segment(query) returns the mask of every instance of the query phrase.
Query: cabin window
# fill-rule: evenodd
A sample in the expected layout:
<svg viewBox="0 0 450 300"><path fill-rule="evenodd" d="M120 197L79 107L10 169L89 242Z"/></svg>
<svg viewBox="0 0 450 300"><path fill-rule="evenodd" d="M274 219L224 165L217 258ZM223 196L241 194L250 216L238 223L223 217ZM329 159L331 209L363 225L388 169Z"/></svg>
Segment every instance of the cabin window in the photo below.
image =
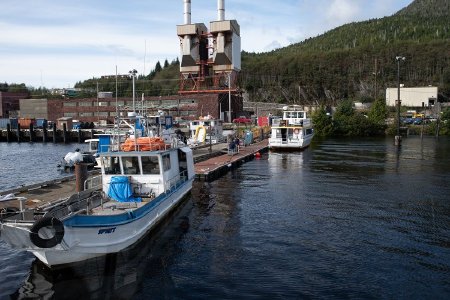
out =
<svg viewBox="0 0 450 300"><path fill-rule="evenodd" d="M121 174L120 164L119 159L118 157L103 157L103 163L105 174Z"/></svg>
<svg viewBox="0 0 450 300"><path fill-rule="evenodd" d="M159 166L158 157L156 156L142 156L141 158L142 164L142 168L143 174L160 174L160 170Z"/></svg>
<svg viewBox="0 0 450 300"><path fill-rule="evenodd" d="M170 156L169 154L165 154L162 156L163 166L163 170L165 171L170 170L171 166L170 161Z"/></svg>
<svg viewBox="0 0 450 300"><path fill-rule="evenodd" d="M140 171L138 157L122 157L122 162L124 173L125 174L129 175L133 175L140 174Z"/></svg>

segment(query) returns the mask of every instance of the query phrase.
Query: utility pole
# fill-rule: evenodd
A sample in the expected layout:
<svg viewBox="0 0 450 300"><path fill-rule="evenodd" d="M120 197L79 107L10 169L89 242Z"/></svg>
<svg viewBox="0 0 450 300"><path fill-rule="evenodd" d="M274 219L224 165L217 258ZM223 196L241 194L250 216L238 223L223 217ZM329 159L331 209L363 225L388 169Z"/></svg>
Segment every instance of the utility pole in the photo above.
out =
<svg viewBox="0 0 450 300"><path fill-rule="evenodd" d="M396 56L397 64L398 65L397 72L397 84L398 88L397 107L397 134L395 137L395 145L397 146L401 146L400 124L401 123L400 116L401 101L400 98L400 62L405 60L405 57L400 56Z"/></svg>

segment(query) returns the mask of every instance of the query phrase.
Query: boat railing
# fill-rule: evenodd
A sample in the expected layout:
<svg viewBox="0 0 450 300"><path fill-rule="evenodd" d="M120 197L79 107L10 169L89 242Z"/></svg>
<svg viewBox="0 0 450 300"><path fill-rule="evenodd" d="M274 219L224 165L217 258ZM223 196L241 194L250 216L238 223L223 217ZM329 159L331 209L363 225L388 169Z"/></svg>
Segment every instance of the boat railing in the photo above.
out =
<svg viewBox="0 0 450 300"><path fill-rule="evenodd" d="M84 183L84 190L93 189L97 189L101 188L102 184L102 175L99 175L88 178Z"/></svg>
<svg viewBox="0 0 450 300"><path fill-rule="evenodd" d="M187 175L187 170L185 170L166 181L164 185L164 189L166 193L169 193L175 190L178 186L186 181L187 181L188 176Z"/></svg>

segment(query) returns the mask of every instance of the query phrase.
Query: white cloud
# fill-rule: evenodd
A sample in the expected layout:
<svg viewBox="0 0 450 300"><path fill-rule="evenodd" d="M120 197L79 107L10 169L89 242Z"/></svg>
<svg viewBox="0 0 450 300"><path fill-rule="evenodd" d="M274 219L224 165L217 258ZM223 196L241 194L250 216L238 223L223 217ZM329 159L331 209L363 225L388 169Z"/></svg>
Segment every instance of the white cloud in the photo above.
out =
<svg viewBox="0 0 450 300"><path fill-rule="evenodd" d="M361 5L361 1L349 0L333 0L327 9L326 14L332 24L342 24L350 22L356 19L360 12L358 5Z"/></svg>

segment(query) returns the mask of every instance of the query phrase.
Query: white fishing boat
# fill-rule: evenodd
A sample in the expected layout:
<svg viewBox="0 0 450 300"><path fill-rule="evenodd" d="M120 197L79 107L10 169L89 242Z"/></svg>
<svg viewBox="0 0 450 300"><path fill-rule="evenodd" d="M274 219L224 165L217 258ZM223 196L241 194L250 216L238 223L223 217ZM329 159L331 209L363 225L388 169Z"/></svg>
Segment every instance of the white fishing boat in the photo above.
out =
<svg viewBox="0 0 450 300"><path fill-rule="evenodd" d="M226 139L223 133L223 120L215 119L208 115L209 116L202 117L197 120L189 121L189 127L190 137L188 140L189 145L195 146L211 142L213 144L221 142Z"/></svg>
<svg viewBox="0 0 450 300"><path fill-rule="evenodd" d="M191 190L195 175L192 151L189 147L179 146L172 140L169 145L160 137L134 137L118 145L111 145L107 151L99 152L101 175L86 180L85 185L86 189L68 197L37 206L25 198L11 195L0 200L1 202L16 203L1 215L1 238L14 248L28 250L48 266L52 266L81 261L106 254L120 251L134 244L165 217L182 199Z"/></svg>
<svg viewBox="0 0 450 300"><path fill-rule="evenodd" d="M271 136L268 141L269 150L270 149L300 150L309 146L314 135L313 126L307 112L299 109L300 107L296 105L283 107L283 114L282 118L272 118Z"/></svg>

